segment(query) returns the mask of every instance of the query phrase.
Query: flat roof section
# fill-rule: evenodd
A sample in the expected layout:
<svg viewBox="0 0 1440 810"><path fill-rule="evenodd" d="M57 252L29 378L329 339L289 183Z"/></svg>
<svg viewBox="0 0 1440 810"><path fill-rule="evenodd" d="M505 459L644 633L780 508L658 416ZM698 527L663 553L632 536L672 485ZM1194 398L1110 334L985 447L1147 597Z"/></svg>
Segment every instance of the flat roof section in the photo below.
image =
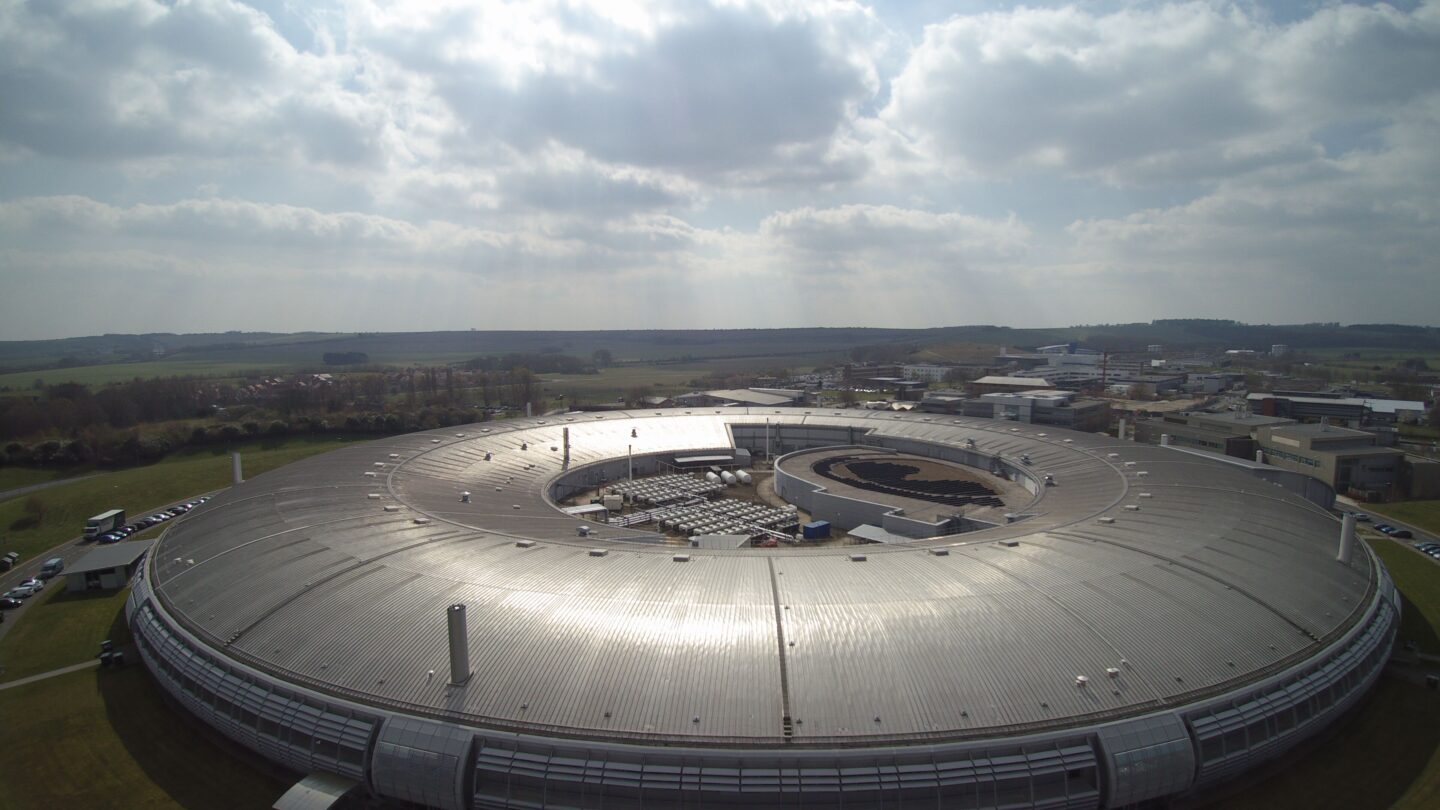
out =
<svg viewBox="0 0 1440 810"><path fill-rule="evenodd" d="M62 574L69 575L111 570L117 567L131 565L152 548L159 541L153 539L138 541L124 541L95 548L75 563L67 566Z"/></svg>

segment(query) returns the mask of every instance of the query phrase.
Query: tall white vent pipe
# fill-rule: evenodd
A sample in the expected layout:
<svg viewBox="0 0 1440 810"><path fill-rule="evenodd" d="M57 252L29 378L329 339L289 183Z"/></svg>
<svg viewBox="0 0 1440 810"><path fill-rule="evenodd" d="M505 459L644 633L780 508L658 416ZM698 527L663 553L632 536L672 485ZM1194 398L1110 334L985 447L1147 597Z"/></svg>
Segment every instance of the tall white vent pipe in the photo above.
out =
<svg viewBox="0 0 1440 810"><path fill-rule="evenodd" d="M1337 556L1337 560L1343 564L1347 564L1350 562L1356 540L1356 519L1353 512L1346 512L1342 520L1340 541Z"/></svg>

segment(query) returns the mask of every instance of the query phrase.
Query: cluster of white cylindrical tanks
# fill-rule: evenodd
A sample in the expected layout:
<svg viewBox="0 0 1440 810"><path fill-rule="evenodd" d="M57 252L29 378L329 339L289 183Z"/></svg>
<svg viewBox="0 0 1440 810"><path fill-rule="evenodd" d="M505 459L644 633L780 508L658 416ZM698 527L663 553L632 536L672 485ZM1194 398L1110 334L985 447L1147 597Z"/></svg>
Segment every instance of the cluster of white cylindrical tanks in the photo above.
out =
<svg viewBox="0 0 1440 810"><path fill-rule="evenodd" d="M793 506L773 507L732 499L720 499L704 503L670 508L653 512L662 530L689 536L705 534L741 534L755 536L763 529L777 530L795 526L799 509Z"/></svg>
<svg viewBox="0 0 1440 810"><path fill-rule="evenodd" d="M712 496L725 488L718 477L713 481L704 480L689 475L673 474L662 476L617 482L609 487L609 493L623 496L633 502L644 504L663 504Z"/></svg>

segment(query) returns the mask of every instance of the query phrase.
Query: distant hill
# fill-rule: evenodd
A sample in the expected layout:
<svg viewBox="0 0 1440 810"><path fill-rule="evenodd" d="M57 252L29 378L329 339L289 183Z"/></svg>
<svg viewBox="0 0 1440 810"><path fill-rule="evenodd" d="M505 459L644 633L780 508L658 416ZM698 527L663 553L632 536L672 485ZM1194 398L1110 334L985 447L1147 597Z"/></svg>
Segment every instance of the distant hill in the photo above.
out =
<svg viewBox="0 0 1440 810"><path fill-rule="evenodd" d="M1016 329L988 324L924 329L841 328L566 331L460 331L376 333L301 333L233 332L214 334L107 335L53 340L0 342L0 373L125 363L135 365L136 376L157 373L144 367L157 361L277 367L321 367L326 355L364 356L375 365L443 364L488 355L556 353L586 358L603 349L617 362L655 363L737 358L815 358L841 362L853 356L924 356L923 348L975 344L1025 348L1074 341L1085 347L1115 352L1140 351L1158 342L1171 351L1243 348L1267 351L1272 344L1285 343L1293 349L1354 348L1440 351L1440 328L1389 324L1352 324L1251 325L1228 320L1172 319L1142 323L1089 325L1058 328Z"/></svg>

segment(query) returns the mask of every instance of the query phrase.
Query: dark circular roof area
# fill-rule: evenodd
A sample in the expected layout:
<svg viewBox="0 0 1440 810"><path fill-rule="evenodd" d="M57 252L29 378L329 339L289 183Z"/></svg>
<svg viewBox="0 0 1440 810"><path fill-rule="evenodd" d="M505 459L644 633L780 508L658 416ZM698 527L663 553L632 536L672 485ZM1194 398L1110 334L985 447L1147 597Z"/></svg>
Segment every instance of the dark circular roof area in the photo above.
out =
<svg viewBox="0 0 1440 810"><path fill-rule="evenodd" d="M481 424L390 438L310 458L234 487L188 515L166 533L153 556L150 582L167 615L222 654L286 680L369 704L485 727L578 738L718 745L870 745L983 737L1135 715L1228 691L1315 656L1360 620L1378 577L1368 553L1337 563L1338 523L1328 512L1223 462L1180 451L1013 423L854 411L724 409L575 415ZM766 422L776 447L822 446L831 435L884 437L895 442L957 449L973 438L977 451L1010 460L1028 455L1027 471L1055 476L1055 486L1038 488L1025 521L965 535L868 549L862 562L836 547L689 551L685 562L670 548L623 541L642 532L599 524L588 538L549 499L550 486L562 472L601 468L610 459L728 447ZM446 605L468 605L472 678L461 687L447 686ZM563 464L566 428L572 459Z"/></svg>

